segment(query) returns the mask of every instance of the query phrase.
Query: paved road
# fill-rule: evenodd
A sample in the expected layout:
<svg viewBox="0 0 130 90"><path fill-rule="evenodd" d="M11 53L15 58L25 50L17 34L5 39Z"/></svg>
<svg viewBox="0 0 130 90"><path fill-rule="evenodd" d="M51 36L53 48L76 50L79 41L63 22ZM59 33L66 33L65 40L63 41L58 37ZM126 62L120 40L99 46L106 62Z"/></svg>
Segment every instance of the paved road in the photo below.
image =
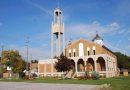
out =
<svg viewBox="0 0 130 90"><path fill-rule="evenodd" d="M39 83L33 83L19 82L0 82L0 90L95 90L96 86L97 85L86 85L72 84L53 84Z"/></svg>

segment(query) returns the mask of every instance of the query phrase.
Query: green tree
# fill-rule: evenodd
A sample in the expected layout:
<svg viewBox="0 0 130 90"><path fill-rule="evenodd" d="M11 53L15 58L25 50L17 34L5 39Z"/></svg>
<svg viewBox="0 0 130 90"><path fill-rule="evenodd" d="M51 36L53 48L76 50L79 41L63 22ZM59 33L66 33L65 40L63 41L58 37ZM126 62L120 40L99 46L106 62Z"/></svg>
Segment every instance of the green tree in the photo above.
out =
<svg viewBox="0 0 130 90"><path fill-rule="evenodd" d="M26 63L24 59L22 57L16 49L16 51L12 50L5 50L7 51L3 51L2 54L3 58L2 59L2 64L3 64L7 67L8 66L12 68L12 72L15 73L19 73L23 71L24 69L25 71L25 67Z"/></svg>
<svg viewBox="0 0 130 90"><path fill-rule="evenodd" d="M56 62L55 67L57 71L62 72L62 71L65 72L71 70L69 69L73 69L72 68L71 60L67 58L67 57L62 54L61 53L60 57L57 58L58 62Z"/></svg>
<svg viewBox="0 0 130 90"><path fill-rule="evenodd" d="M118 66L121 70L121 68L127 69L130 69L130 57L119 52L115 52L116 57L117 55L117 60Z"/></svg>

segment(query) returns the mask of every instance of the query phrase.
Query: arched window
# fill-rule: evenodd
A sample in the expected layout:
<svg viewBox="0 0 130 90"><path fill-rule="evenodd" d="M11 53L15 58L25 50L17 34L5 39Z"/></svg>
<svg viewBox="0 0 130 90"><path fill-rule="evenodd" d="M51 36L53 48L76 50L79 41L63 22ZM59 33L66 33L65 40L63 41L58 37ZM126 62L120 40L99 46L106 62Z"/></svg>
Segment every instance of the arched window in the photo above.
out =
<svg viewBox="0 0 130 90"><path fill-rule="evenodd" d="M74 56L75 58L76 54L74 51Z"/></svg>
<svg viewBox="0 0 130 90"><path fill-rule="evenodd" d="M69 57L71 57L71 53L69 53Z"/></svg>
<svg viewBox="0 0 130 90"><path fill-rule="evenodd" d="M96 55L96 48L97 47L93 46L93 55Z"/></svg>
<svg viewBox="0 0 130 90"><path fill-rule="evenodd" d="M96 55L96 51L94 50L93 49L93 54Z"/></svg>
<svg viewBox="0 0 130 90"><path fill-rule="evenodd" d="M90 54L90 49L91 48L87 47L87 56L91 55Z"/></svg>
<svg viewBox="0 0 130 90"><path fill-rule="evenodd" d="M69 48L69 57L71 57L71 50Z"/></svg>
<svg viewBox="0 0 130 90"><path fill-rule="evenodd" d="M76 55L76 51L77 50L73 49L73 57L77 56Z"/></svg>

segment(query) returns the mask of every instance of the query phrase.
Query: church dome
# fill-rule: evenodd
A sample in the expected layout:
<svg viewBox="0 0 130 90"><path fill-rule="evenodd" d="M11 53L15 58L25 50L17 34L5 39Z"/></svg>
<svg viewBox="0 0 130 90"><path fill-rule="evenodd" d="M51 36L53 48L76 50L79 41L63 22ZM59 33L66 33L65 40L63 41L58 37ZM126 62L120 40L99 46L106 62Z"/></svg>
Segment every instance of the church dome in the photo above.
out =
<svg viewBox="0 0 130 90"><path fill-rule="evenodd" d="M97 33L96 35L92 40L92 41L99 40L103 40Z"/></svg>

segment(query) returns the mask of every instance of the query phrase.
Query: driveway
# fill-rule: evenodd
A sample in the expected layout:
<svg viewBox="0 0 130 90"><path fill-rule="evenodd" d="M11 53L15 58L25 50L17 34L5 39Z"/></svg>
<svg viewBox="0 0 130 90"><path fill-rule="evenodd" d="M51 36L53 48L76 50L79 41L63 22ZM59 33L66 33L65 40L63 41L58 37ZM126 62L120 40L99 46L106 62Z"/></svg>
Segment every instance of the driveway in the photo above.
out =
<svg viewBox="0 0 130 90"><path fill-rule="evenodd" d="M73 84L54 84L40 83L34 83L20 82L0 82L0 90L95 90L95 89L97 85L87 85Z"/></svg>

